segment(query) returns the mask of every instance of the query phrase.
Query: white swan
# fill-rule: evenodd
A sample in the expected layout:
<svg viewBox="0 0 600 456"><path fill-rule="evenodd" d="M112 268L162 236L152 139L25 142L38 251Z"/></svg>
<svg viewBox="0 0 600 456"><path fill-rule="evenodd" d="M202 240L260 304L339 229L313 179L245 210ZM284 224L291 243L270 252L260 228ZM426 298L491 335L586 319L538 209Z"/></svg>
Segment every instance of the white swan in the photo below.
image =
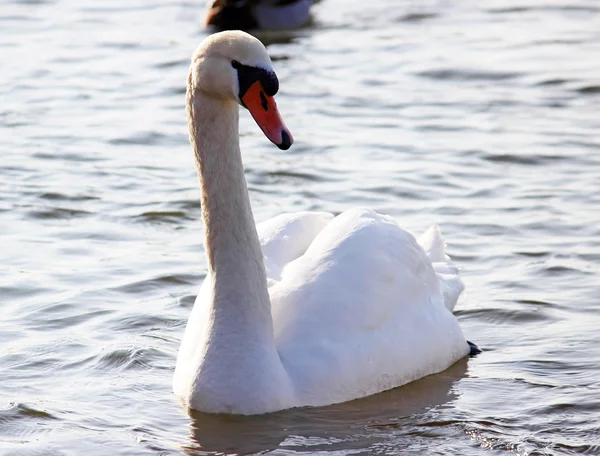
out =
<svg viewBox="0 0 600 456"><path fill-rule="evenodd" d="M265 47L256 39L240 31L219 33L206 38L193 55L187 89L187 110L190 136L201 183L202 216L205 224L205 245L209 271L191 313L178 356L173 385L175 393L191 408L206 412L245 414L260 414L297 406L322 406L370 395L445 369L471 352L452 310L463 287L456 270L444 253L444 243L437 226L428 230L419 242L390 218L362 208L338 214L307 212L280 215L255 227L244 174L238 139L238 103L247 108L268 138L282 149L290 148L292 140L277 111L273 97L279 85Z"/></svg>

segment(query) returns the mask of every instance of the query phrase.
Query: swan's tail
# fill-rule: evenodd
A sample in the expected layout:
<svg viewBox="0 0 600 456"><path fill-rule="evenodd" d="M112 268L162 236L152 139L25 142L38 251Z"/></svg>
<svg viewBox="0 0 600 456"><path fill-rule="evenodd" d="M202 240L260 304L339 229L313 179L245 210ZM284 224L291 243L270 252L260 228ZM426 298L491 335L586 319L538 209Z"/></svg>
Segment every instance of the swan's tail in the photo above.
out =
<svg viewBox="0 0 600 456"><path fill-rule="evenodd" d="M438 226L434 223L417 241L425 251L432 262L435 271L438 276L446 307L452 312L457 301L464 288L464 284L460 278L458 268L452 263L450 258L445 252L445 241Z"/></svg>

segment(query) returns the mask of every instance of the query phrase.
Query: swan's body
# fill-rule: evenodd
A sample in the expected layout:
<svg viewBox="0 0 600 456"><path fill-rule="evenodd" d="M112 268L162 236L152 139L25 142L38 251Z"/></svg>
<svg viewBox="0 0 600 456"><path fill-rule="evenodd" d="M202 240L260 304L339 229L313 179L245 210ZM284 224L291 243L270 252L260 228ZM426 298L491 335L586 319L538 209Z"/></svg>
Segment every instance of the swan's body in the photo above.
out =
<svg viewBox="0 0 600 456"><path fill-rule="evenodd" d="M310 8L313 2L312 0L214 0L209 3L208 12L206 18L206 24L222 30L254 30L258 29L267 30L282 30L300 27L308 22L310 18Z"/></svg>
<svg viewBox="0 0 600 456"><path fill-rule="evenodd" d="M226 32L209 37L194 54L188 88L188 121L202 186L202 204L209 272L193 308L179 352L174 379L174 391L189 407L207 412L259 414L297 406L318 406L341 402L373 394L443 370L471 352L452 310L463 287L455 268L444 253L444 243L437 226L429 230L418 242L391 219L362 208L337 215L308 212L278 216L255 227L244 177L238 140L238 107L235 100L243 101L268 137L282 148L291 146L291 138L282 124L272 125L260 116L277 112L274 104L261 113L246 94L247 78L257 78L253 87L265 87L271 74L269 58L260 42L240 32ZM232 59L238 69L230 71Z"/></svg>

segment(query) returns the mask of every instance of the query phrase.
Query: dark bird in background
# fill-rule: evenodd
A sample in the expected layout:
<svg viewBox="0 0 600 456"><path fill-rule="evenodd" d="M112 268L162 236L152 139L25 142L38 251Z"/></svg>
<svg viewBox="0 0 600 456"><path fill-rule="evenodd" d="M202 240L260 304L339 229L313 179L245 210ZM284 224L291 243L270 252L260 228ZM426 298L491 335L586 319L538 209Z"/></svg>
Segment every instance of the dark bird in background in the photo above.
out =
<svg viewBox="0 0 600 456"><path fill-rule="evenodd" d="M310 8L313 2L312 0L209 0L209 6L206 18L206 25L221 30L282 30L300 27L308 22L310 17Z"/></svg>

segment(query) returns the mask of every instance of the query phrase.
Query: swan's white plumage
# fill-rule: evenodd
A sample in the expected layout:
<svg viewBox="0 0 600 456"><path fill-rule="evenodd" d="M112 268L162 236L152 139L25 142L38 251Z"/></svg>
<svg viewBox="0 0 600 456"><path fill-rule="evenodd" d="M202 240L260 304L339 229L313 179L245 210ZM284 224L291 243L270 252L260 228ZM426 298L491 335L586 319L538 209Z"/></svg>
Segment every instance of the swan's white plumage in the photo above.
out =
<svg viewBox="0 0 600 456"><path fill-rule="evenodd" d="M290 383L285 404L289 406L316 406L341 402L376 393L443 370L470 352L456 319L451 312L463 287L456 268L444 251L444 242L438 227L434 225L417 242L411 234L401 229L393 219L365 209L355 209L335 217L327 213L304 212L280 215L257 225L267 269L276 348ZM179 355L185 362L178 360L178 365L194 366L203 346L201 334L206 334L210 299L209 278L203 286L191 314ZM194 376L181 374L180 378Z"/></svg>
<svg viewBox="0 0 600 456"><path fill-rule="evenodd" d="M460 278L457 267L453 265L448 255L445 254L445 242L438 225L434 224L419 238L418 242L425 251L432 262L435 271L440 279L440 284L444 299L445 304L449 311L453 311L457 301L464 288L464 284Z"/></svg>
<svg viewBox="0 0 600 456"><path fill-rule="evenodd" d="M293 260L304 254L308 247L317 235L333 218L333 214L322 212L300 212L296 213L284 213L258 224L257 229L265 261L268 280L279 280L284 266Z"/></svg>
<svg viewBox="0 0 600 456"><path fill-rule="evenodd" d="M194 53L188 86L188 122L202 189L201 194L209 271L191 312L179 352L173 382L174 391L189 407L207 412L259 414L291 407L327 405L370 395L445 369L471 351L452 312L463 287L456 268L445 253L444 240L437 225L429 229L418 241L391 218L366 209L353 209L339 215L311 212L281 215L255 226L243 173L237 127L237 104L239 92L232 60L269 70L269 56L259 41L242 32L225 32L210 36Z"/></svg>
<svg viewBox="0 0 600 456"><path fill-rule="evenodd" d="M429 258L411 235L399 227L394 220L365 209L356 209L339 215L320 231L303 255L284 266L281 280L270 287L276 344L283 363L294 382L298 402L303 405L322 405L344 401L372 394L445 369L469 352L456 318L446 309L440 278L436 274Z"/></svg>

